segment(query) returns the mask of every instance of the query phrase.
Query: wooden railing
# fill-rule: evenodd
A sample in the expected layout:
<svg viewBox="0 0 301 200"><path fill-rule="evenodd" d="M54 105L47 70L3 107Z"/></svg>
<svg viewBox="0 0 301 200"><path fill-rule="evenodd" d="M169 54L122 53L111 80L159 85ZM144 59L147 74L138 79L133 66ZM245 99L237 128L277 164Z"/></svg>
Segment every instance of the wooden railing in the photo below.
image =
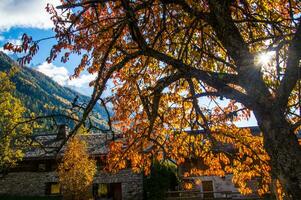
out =
<svg viewBox="0 0 301 200"><path fill-rule="evenodd" d="M198 190L184 190L182 191L168 191L166 194L166 200L258 200L263 199L254 194L246 196L241 195L239 192L201 192Z"/></svg>

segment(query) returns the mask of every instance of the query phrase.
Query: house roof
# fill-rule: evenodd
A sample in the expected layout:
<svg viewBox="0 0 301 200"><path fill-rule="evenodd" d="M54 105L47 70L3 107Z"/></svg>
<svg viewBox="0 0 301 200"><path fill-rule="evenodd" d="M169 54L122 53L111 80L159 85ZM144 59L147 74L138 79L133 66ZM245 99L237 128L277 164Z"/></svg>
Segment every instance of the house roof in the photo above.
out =
<svg viewBox="0 0 301 200"><path fill-rule="evenodd" d="M58 157L62 156L66 148L66 142L60 150L61 145L64 143L64 138L59 139L56 134L41 134L39 135L34 135L32 139L33 139L33 144L30 148L29 147L25 153L24 159L53 159L58 156ZM95 134L81 135L80 136L87 144L87 149L90 155L93 156L98 155L107 154L108 150L107 147L107 143L110 139L111 138L110 134L104 133L97 133L99 134Z"/></svg>
<svg viewBox="0 0 301 200"><path fill-rule="evenodd" d="M250 129L252 135L255 136L259 136L261 132L258 126L251 126L249 127L240 127L240 129ZM196 135L200 134L204 134L207 132L204 130L188 130L185 132Z"/></svg>
<svg viewBox="0 0 301 200"><path fill-rule="evenodd" d="M61 146L64 142L64 138L58 139L58 134L50 133L46 134L34 134L33 139L34 145L27 149L25 153L24 159L53 159L57 156L62 156L66 147L65 143L59 152L57 152ZM112 134L108 133L91 133L93 134L81 135L80 136L87 144L87 149L90 155L93 156L100 155L104 155L108 153L107 144L112 138ZM245 128L249 128L253 135L259 135L260 131L259 127L242 127ZM192 131L187 131L195 134L202 134L205 132L202 130ZM297 135L298 138L301 138L301 130ZM221 148L226 148L225 146L221 146ZM230 146L226 147L231 149Z"/></svg>

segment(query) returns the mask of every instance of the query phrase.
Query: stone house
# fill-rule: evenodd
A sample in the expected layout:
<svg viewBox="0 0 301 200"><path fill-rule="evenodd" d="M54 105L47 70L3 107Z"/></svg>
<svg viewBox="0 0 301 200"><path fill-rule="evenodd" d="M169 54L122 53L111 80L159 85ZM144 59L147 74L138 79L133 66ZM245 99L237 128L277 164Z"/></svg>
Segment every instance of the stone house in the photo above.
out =
<svg viewBox="0 0 301 200"><path fill-rule="evenodd" d="M59 128L58 134L48 134L34 135L33 140L34 142L40 144L35 147L31 147L26 153L23 159L18 166L10 170L0 178L0 195L29 196L60 196L61 192L56 171L59 162L59 158L63 156L64 147L57 155L56 151L66 137L67 133L65 125ZM89 192L92 199L103 200L139 200L143 198L143 174L135 174L129 169L122 170L118 173L114 174L110 174L103 171L104 163L106 157L107 151L105 143L107 134L100 133L80 136L86 141L89 153L96 161L98 170L94 178L93 185Z"/></svg>
<svg viewBox="0 0 301 200"><path fill-rule="evenodd" d="M59 160L55 158L61 157L64 147L57 157L54 152L61 144L67 135L66 128L61 127L58 134L43 134L34 136L34 140L42 146L33 148L27 151L25 156L18 166L12 169L6 174L0 177L0 195L6 194L20 196L55 196L60 195L60 188L58 184L58 179L56 171ZM129 169L122 170L116 174L109 174L101 170L103 168L107 150L105 144L108 134L93 134L82 136L87 143L89 155L96 159L98 169L90 193L93 198L97 200L143 200L143 174L135 174ZM220 198L243 199L259 199L256 194L245 196L241 195L238 190L232 182L232 175L229 174L224 177L212 176L190 177L183 178L184 172L195 165L201 166L203 164L198 160L190 160L179 166L178 171L179 178L188 181L195 182L200 179L203 183L195 187L194 191L198 197L207 199ZM249 127L254 135L258 135L260 132L258 127ZM171 191L172 196L179 194L182 191ZM301 145L301 131L297 134ZM172 197L169 199L175 199Z"/></svg>
<svg viewBox="0 0 301 200"><path fill-rule="evenodd" d="M192 183L194 185L193 192L202 198L209 199L219 198L242 199L259 199L259 196L256 194L251 194L246 196L241 194L236 186L232 183L232 175L228 173L225 177L213 176L206 176L188 177L184 177L183 174L191 169L195 167L200 168L206 168L201 160L194 159L190 159L185 161L181 166L179 166L178 172L179 176L183 181ZM260 131L258 127L245 127L249 128L254 136L259 135ZM228 146L223 146L222 149L229 152L234 151L231 145ZM256 180L252 180L249 184L254 187L256 186ZM202 131L198 131L193 134L202 134ZM199 181L202 184L194 184Z"/></svg>
<svg viewBox="0 0 301 200"><path fill-rule="evenodd" d="M255 194L244 195L240 193L237 187L233 184L232 180L232 176L231 174L227 174L227 175L223 177L215 176L206 176L190 177L182 178L184 181L193 183L194 184L198 181L202 181L200 185L194 185L194 187L193 191L195 195L193 196L197 196L201 198L199 199L216 199L214 198L221 199L240 199L238 200L245 199L249 200L256 199L260 199L258 195L254 193ZM255 186L255 182L253 182L254 184Z"/></svg>

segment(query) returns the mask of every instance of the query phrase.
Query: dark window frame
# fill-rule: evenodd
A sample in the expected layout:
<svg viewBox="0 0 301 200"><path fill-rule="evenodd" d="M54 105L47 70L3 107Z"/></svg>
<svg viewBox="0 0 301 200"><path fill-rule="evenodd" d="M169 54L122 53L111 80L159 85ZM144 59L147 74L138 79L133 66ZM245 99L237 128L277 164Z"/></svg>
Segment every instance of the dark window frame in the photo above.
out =
<svg viewBox="0 0 301 200"><path fill-rule="evenodd" d="M46 182L45 185L45 194L51 196L60 196L62 193L61 188L60 186L60 190L59 193L52 194L51 191L51 186L55 184L60 184L57 182Z"/></svg>
<svg viewBox="0 0 301 200"><path fill-rule="evenodd" d="M104 198L114 199L114 186L115 188L118 184L118 188L119 186L121 190L119 191L121 192L120 196L122 200L122 184L121 182L117 182L115 183L93 183L92 188L92 192L93 196L95 199ZM108 189L107 195L103 196L99 196L98 193L99 186L102 184L106 184L107 185L107 189Z"/></svg>

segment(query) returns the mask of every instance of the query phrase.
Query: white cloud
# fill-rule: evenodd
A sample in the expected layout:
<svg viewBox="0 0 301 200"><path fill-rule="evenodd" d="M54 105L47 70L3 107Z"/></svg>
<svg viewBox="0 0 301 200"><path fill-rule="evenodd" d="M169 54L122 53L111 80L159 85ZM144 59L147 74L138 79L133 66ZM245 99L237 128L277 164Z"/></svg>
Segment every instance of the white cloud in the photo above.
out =
<svg viewBox="0 0 301 200"><path fill-rule="evenodd" d="M37 66L36 70L46 75L51 78L59 84L63 86L69 87L83 94L88 95L91 93L92 89L93 88L89 87L89 83L95 79L97 75L93 74L83 74L78 77L79 78L75 78L69 79L70 75L68 71L65 67L60 66L56 66L51 63L45 62L38 66Z"/></svg>
<svg viewBox="0 0 301 200"><path fill-rule="evenodd" d="M51 63L45 62L43 63L37 67L37 71L38 71L46 75L51 78L59 84L62 85L66 85L69 79L68 70L64 67L58 67Z"/></svg>
<svg viewBox="0 0 301 200"><path fill-rule="evenodd" d="M0 51L1 51L6 54L8 55L12 55L13 53L13 52L6 50L5 51L3 47L0 47Z"/></svg>
<svg viewBox="0 0 301 200"><path fill-rule="evenodd" d="M93 92L93 88L89 86L89 83L94 80L95 80L96 76L97 75L91 74L83 74L76 78L73 78L67 82L66 86L82 94L89 96Z"/></svg>
<svg viewBox="0 0 301 200"><path fill-rule="evenodd" d="M7 42L9 42L13 44L14 45L21 45L22 43L21 39L8 39Z"/></svg>
<svg viewBox="0 0 301 200"><path fill-rule="evenodd" d="M77 78L74 78L68 81L67 84L68 86L75 87L82 87L86 85L87 87L91 81L95 80L96 76L95 74L84 74Z"/></svg>
<svg viewBox="0 0 301 200"><path fill-rule="evenodd" d="M50 19L50 15L46 12L45 8L48 2L56 6L60 4L60 0L0 0L0 30L7 30L13 27L26 27L46 29L53 27L53 23Z"/></svg>
<svg viewBox="0 0 301 200"><path fill-rule="evenodd" d="M5 41L8 42L9 42L15 45L21 45L22 43L23 42L19 39L9 39ZM14 52L6 50L5 51L3 47L0 47L0 51L4 52L5 54L10 55L14 54ZM5 39L4 37L0 35L0 41L4 41Z"/></svg>

